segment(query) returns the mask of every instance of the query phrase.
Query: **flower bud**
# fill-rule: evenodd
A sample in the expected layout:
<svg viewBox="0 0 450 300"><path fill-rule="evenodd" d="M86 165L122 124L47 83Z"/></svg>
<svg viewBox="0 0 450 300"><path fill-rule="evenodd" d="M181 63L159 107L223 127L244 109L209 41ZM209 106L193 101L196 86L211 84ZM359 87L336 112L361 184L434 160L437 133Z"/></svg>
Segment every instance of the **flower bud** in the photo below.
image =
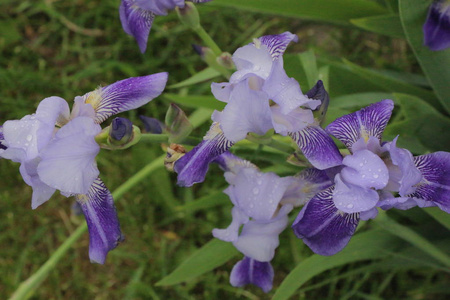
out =
<svg viewBox="0 0 450 300"><path fill-rule="evenodd" d="M133 125L131 121L125 118L115 118L112 122L110 126L104 128L95 138L96 142L104 149L115 150L126 149L139 142L141 137L141 133L139 128Z"/></svg>
<svg viewBox="0 0 450 300"><path fill-rule="evenodd" d="M178 16L182 23L189 27L193 29L196 29L200 27L200 18L197 10L194 4L190 2L185 2L185 6L183 8L177 7L176 8L176 9Z"/></svg>
<svg viewBox="0 0 450 300"><path fill-rule="evenodd" d="M180 142L184 139L190 134L193 129L193 127L190 123L185 113L175 104L171 104L166 114L165 120L165 124L169 135L169 142L176 143Z"/></svg>
<svg viewBox="0 0 450 300"><path fill-rule="evenodd" d="M141 115L139 117L143 123L145 128L145 131L148 133L157 134L161 134L163 131L164 124L163 124L158 120L157 119Z"/></svg>

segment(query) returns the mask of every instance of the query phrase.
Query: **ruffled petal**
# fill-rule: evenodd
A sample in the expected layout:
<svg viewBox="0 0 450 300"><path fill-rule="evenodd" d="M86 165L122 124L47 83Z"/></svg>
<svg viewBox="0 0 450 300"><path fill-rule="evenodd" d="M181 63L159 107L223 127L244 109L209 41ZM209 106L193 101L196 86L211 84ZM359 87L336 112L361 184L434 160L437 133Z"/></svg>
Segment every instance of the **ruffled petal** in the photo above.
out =
<svg viewBox="0 0 450 300"><path fill-rule="evenodd" d="M245 138L247 133L251 132L262 135L272 128L272 117L267 94L263 92L249 89L247 80L245 80L235 86L230 97L230 101L226 106L222 112L215 112L212 117L213 121L220 123L220 125L226 138L232 142L236 142Z"/></svg>
<svg viewBox="0 0 450 300"><path fill-rule="evenodd" d="M379 199L378 193L373 189L352 184L343 180L339 174L335 176L335 187L333 193L333 201L336 208L344 212L349 214L356 213L369 210L375 207Z"/></svg>
<svg viewBox="0 0 450 300"><path fill-rule="evenodd" d="M237 240L238 239L239 231L241 225L247 223L249 219L249 217L238 208L237 207L233 207L232 212L232 221L230 225L225 229L213 229L212 233L214 237L227 242L233 242Z"/></svg>
<svg viewBox="0 0 450 300"><path fill-rule="evenodd" d="M38 175L37 171L37 167L41 159L37 158L32 160L27 161L21 164L20 169L19 169L23 179L24 179L25 183L32 187L33 191L32 196L32 201L31 205L32 209L35 209L42 204L49 200L56 190L41 181Z"/></svg>
<svg viewBox="0 0 450 300"><path fill-rule="evenodd" d="M119 8L120 19L122 24L123 30L128 34L134 37L137 42L141 52L144 53L146 50L148 38L152 25L155 15L155 13L149 10L145 10L134 4L134 0L122 0L121 4ZM148 1L148 3L156 1Z"/></svg>
<svg viewBox="0 0 450 300"><path fill-rule="evenodd" d="M368 150L359 150L352 155L348 155L343 159L342 164L346 166L342 169L341 174L342 178L347 182L361 187L368 188L382 189L386 186L389 180L389 175L388 168L380 157Z"/></svg>
<svg viewBox="0 0 450 300"><path fill-rule="evenodd" d="M256 260L252 259L248 257L244 257L244 259L236 263L231 272L230 277L230 284L235 287L240 287L249 284L255 285L259 287L266 293L272 289L274 273L273 267L271 266L270 262L260 262Z"/></svg>
<svg viewBox="0 0 450 300"><path fill-rule="evenodd" d="M403 210L407 210L417 206L422 208L427 207L431 207L438 206L433 202L418 198L406 197L394 197L391 193L383 191L380 196L380 200L376 206L384 210L388 210L393 208Z"/></svg>
<svg viewBox="0 0 450 300"><path fill-rule="evenodd" d="M287 114L283 114L279 105L275 105L270 106L273 120L273 126L276 133L286 136L291 132L297 132L303 130L305 127L314 123L314 118L313 114L311 110L307 109L298 108L291 111Z"/></svg>
<svg viewBox="0 0 450 300"><path fill-rule="evenodd" d="M95 136L101 131L101 127L97 124L95 124L93 119L86 117L79 117L74 119L64 126L57 132L55 137L41 153L41 161L38 166L37 171L40 178L44 183L67 194L86 194L92 184L99 174L95 159L100 149L99 145L95 142Z"/></svg>
<svg viewBox="0 0 450 300"><path fill-rule="evenodd" d="M249 221L244 225L238 239L233 244L240 252L249 257L262 262L267 262L273 259L275 251L279 244L279 234L286 228L288 221L287 213L292 209L292 205L284 205L281 209L278 216L268 222Z"/></svg>
<svg viewBox="0 0 450 300"><path fill-rule="evenodd" d="M237 83L241 81L247 77L250 73L263 79L267 79L270 74L272 68L273 60L271 55L267 48L263 47L257 47L253 44L250 44L237 49L233 54L232 59L237 69L230 78L230 83Z"/></svg>
<svg viewBox="0 0 450 300"><path fill-rule="evenodd" d="M283 33L276 35L269 35L263 36L258 39L258 42L265 46L270 54L274 60L280 58L284 53L288 45L291 41L298 42L298 36L287 31Z"/></svg>
<svg viewBox="0 0 450 300"><path fill-rule="evenodd" d="M235 184L231 186L231 192L235 201L235 205L239 207L246 215L258 221L269 221L274 215L277 210L279 203L283 196L287 188L292 183L292 177L288 177L282 178L274 173L263 173L253 168L242 168L237 174L234 180Z"/></svg>
<svg viewBox="0 0 450 300"><path fill-rule="evenodd" d="M215 98L220 101L224 102L228 102L230 98L231 92L233 88L232 84L228 82L217 83L213 82L211 85L211 91Z"/></svg>
<svg viewBox="0 0 450 300"><path fill-rule="evenodd" d="M413 156L408 150L396 147L396 143L398 136L392 142L385 145L388 149L393 166L389 166L389 173L390 180L389 185L393 191L398 191L401 196L406 196L413 193L416 190L415 185L421 181L422 177L421 172L417 168L414 163ZM392 189L393 186L396 189Z"/></svg>
<svg viewBox="0 0 450 300"><path fill-rule="evenodd" d="M102 264L104 264L108 252L115 248L123 239L117 215L112 196L100 178L97 178L93 183L87 194L80 194L76 195L77 202L79 203L83 212L88 226L89 236L89 255L91 262Z"/></svg>
<svg viewBox="0 0 450 300"><path fill-rule="evenodd" d="M95 119L98 124L102 122L111 116L119 113L137 108L149 102L161 94L165 87L168 77L168 73L164 72L146 76L129 78L114 83L86 94L82 97L86 103L90 103L97 113Z"/></svg>
<svg viewBox="0 0 450 300"><path fill-rule="evenodd" d="M271 70L270 75L265 81L262 90L268 94L269 98L279 105L283 114L286 114L301 106L313 109L319 106L321 102L318 100L310 99L302 93L299 83L293 78L288 77L283 67L283 60L282 57L273 62L272 70Z"/></svg>
<svg viewBox="0 0 450 300"><path fill-rule="evenodd" d="M297 237L302 239L315 253L328 256L336 254L346 246L354 233L359 222L359 214L349 214L339 211L335 206L332 199L333 193L333 186L319 193L308 202L303 208L292 225L293 230Z"/></svg>
<svg viewBox="0 0 450 300"><path fill-rule="evenodd" d="M439 1L434 1L430 6L427 17L426 21L423 26L424 40L424 44L434 51L442 50L450 47L450 5L443 3Z"/></svg>
<svg viewBox="0 0 450 300"><path fill-rule="evenodd" d="M320 126L311 125L300 131L288 133L297 144L302 152L312 165L318 169L322 170L341 165L342 161L342 156L333 140Z"/></svg>
<svg viewBox="0 0 450 300"><path fill-rule="evenodd" d="M350 150L352 150L352 145L362 137L367 142L370 136L373 136L377 138L381 141L382 134L390 118L394 105L392 100L387 99L370 105L369 106L348 115L342 116L331 123L327 126L326 131L334 136L343 143Z"/></svg>
<svg viewBox="0 0 450 300"><path fill-rule="evenodd" d="M423 177L421 182L419 182L414 193L407 196L422 199L426 201L431 201L437 205L442 210L450 214L450 152L436 152L434 153L414 157L414 163L421 173Z"/></svg>
<svg viewBox="0 0 450 300"><path fill-rule="evenodd" d="M177 184L180 186L188 187L193 185L194 183L198 183L203 181L208 170L209 164L219 156L230 148L233 144L232 142L226 139L218 123L213 123L210 129L204 138L203 141L182 157L175 163L174 170L178 173Z"/></svg>

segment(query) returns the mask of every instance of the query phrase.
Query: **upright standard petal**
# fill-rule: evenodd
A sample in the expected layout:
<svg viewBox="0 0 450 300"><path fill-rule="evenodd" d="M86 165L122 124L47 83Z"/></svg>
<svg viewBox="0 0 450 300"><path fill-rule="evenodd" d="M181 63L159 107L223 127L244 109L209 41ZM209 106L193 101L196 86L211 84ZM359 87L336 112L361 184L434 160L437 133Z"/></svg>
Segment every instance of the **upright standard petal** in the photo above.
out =
<svg viewBox="0 0 450 300"><path fill-rule="evenodd" d="M230 148L233 144L231 141L227 140L220 128L218 123L213 123L210 129L204 138L202 142L195 147L178 160L175 164L174 170L178 173L177 184L180 186L188 187L193 185L194 183L198 183L203 181L209 168L209 164L219 156Z"/></svg>
<svg viewBox="0 0 450 300"><path fill-rule="evenodd" d="M382 134L390 118L394 105L393 100L386 99L355 112L338 118L327 126L326 131L331 134L339 140L344 143L347 148L352 151L352 145L362 137L367 142L372 135L381 141Z"/></svg>
<svg viewBox="0 0 450 300"><path fill-rule="evenodd" d="M343 249L348 243L354 233L359 222L359 214L349 214L339 211L334 205L332 197L334 187L331 187L319 193L308 202L303 208L292 225L293 230L297 237L302 239L315 253L327 256L334 255Z"/></svg>
<svg viewBox="0 0 450 300"><path fill-rule="evenodd" d="M107 86L88 93L83 96L82 97L85 102L91 104L96 112L95 122L99 124L111 116L119 113L137 108L149 102L161 94L165 87L168 77L168 73L164 72L146 76L129 78L119 81Z"/></svg>
<svg viewBox="0 0 450 300"><path fill-rule="evenodd" d="M89 236L89 255L91 262L102 264L104 264L108 252L115 248L123 239L116 211L111 193L109 191L101 180L98 177L93 183L87 194L79 194L75 196L80 205L85 217L88 226Z"/></svg>
<svg viewBox="0 0 450 300"><path fill-rule="evenodd" d="M140 8L139 6L134 3L134 0L122 0L119 10L120 18L124 31L128 34L133 36L137 42L141 52L144 53L146 50L148 38L152 25L155 16L154 12Z"/></svg>
<svg viewBox="0 0 450 300"><path fill-rule="evenodd" d="M445 49L450 47L450 3L440 0L435 0L430 6L427 17L426 21L423 26L424 40L424 44L432 50L437 51Z"/></svg>
<svg viewBox="0 0 450 300"><path fill-rule="evenodd" d="M256 260L252 259L248 257L244 257L244 259L236 263L231 272L230 277L230 284L235 287L240 287L249 284L255 285L259 287L266 293L272 289L274 273L273 267L271 266L270 262L260 262Z"/></svg>
<svg viewBox="0 0 450 300"><path fill-rule="evenodd" d="M414 157L414 163L421 173L423 177L421 181L417 185L415 192L407 196L422 199L432 202L439 206L440 209L450 214L450 152L436 152L434 153Z"/></svg>
<svg viewBox="0 0 450 300"><path fill-rule="evenodd" d="M73 194L87 194L90 187L99 174L95 159L96 156L100 150L100 146L95 142L95 136L101 131L101 127L97 124L95 124L93 119L86 117L79 117L72 120L60 129L56 134L54 139L42 150L41 155L42 159L37 168L37 172L41 180L46 184L68 195Z"/></svg>
<svg viewBox="0 0 450 300"><path fill-rule="evenodd" d="M231 93L230 101L222 112L215 112L212 117L214 121L220 123L220 125L226 138L232 142L236 142L245 138L248 133L251 132L261 135L265 134L269 130L273 128L272 121L272 117L267 94L264 92L252 90L248 87L248 79L237 84Z"/></svg>
<svg viewBox="0 0 450 300"><path fill-rule="evenodd" d="M315 125L311 125L298 132L294 132L288 133L296 143L304 155L315 168L322 170L337 166L342 164L342 156L333 140L320 126Z"/></svg>
<svg viewBox="0 0 450 300"><path fill-rule="evenodd" d="M159 15L167 15L167 11L175 9L177 6L181 8L185 7L185 0L134 0L137 6L138 5L141 9L152 11L154 14Z"/></svg>
<svg viewBox="0 0 450 300"><path fill-rule="evenodd" d="M296 42L298 41L298 36L287 31L283 33L276 35L269 35L263 36L258 39L254 42L256 47L258 42L259 43L267 48L270 54L274 60L277 59L283 55L289 43L293 41Z"/></svg>

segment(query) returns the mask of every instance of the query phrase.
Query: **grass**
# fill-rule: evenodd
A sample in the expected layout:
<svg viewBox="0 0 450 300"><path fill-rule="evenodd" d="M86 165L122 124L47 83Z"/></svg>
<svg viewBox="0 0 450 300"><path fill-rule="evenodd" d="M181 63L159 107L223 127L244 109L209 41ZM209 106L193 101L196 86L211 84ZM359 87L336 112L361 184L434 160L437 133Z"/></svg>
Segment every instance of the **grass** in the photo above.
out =
<svg viewBox="0 0 450 300"><path fill-rule="evenodd" d="M5 0L0 5L0 120L16 119L33 112L42 98L57 95L69 100L94 89L100 84L108 84L127 77L166 71L170 73L169 84L178 83L206 66L192 50L191 43L201 43L196 36L179 23L174 13L155 19L147 52L141 55L134 41L123 32L118 17L118 1L81 0L75 1L20 1ZM90 264L88 257L88 234L84 235L67 254L31 299L264 299L268 296L252 286L242 289L231 287L228 282L229 273L236 259L208 274L186 283L169 287L158 287L154 284L173 270L193 252L212 238L211 229L229 224L231 203L181 214L175 208L223 188L225 183L219 170L213 167L205 183L190 189L176 188L174 176L161 169L124 196L116 205L126 241L109 254L105 265ZM71 213L72 199L55 194L49 201L34 211L30 208L31 190L20 177L17 164L7 161L0 163L0 299L7 299L20 283L34 273L84 219ZM418 72L418 67L405 41L377 36L349 28L340 28L308 22L224 9L212 9L206 5L200 8L203 25L225 51L233 52L236 48L250 41L255 33L276 33L289 30L298 34L301 42L289 48L291 54L313 47L318 55L343 57L367 67ZM448 292L448 274L422 267L413 269L399 268L394 270L371 268L372 262L352 264L323 273L298 290L294 299L444 299ZM163 153L159 145L140 144L122 152L102 151L97 160L103 179L112 191L147 163ZM276 272L274 287L278 286L295 264L312 254L309 250L287 230L281 237L281 245L273 262ZM157 99L139 110L122 114L139 124L137 114L143 114L162 119L167 108L167 102ZM193 94L209 94L209 86L207 82L179 92ZM205 124L194 133L201 136L209 125ZM429 217L421 215L426 222L432 222Z"/></svg>

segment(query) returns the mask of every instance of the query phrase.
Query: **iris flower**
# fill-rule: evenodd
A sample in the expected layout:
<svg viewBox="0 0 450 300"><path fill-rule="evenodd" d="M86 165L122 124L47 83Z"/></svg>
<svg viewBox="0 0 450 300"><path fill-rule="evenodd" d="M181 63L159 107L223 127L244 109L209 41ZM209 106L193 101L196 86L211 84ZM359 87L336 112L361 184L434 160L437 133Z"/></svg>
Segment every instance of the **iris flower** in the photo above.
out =
<svg viewBox="0 0 450 300"><path fill-rule="evenodd" d="M449 189L450 153L441 152L415 157L407 150L396 146L397 138L390 142L381 143L382 134L391 115L394 105L392 100L384 100L353 113L337 119L326 127L326 131L342 142L351 153L343 158L339 166L326 170L328 175L333 179L334 184L318 193L303 207L292 226L296 235L300 238L316 253L323 255L332 255L342 250L350 240L360 220L366 220L377 216L377 206L386 209L395 207L405 209L417 205L421 207L438 206L446 212L450 211L450 200L448 195L445 191ZM320 152L322 148L332 152L334 147L328 145L329 141L312 145ZM337 152L329 155L341 155Z"/></svg>
<svg viewBox="0 0 450 300"><path fill-rule="evenodd" d="M254 165L227 152L216 160L225 172L225 177L230 186L224 191L229 197L234 206L232 210L232 222L226 229L213 229L214 237L232 243L245 257L235 265L230 275L230 281L233 286L242 286L248 284L253 284L260 287L264 292L268 292L272 287L274 272L270 262L274 258L275 250L279 244L278 236L288 225L288 213L295 207L303 204L313 195L322 189L328 187L332 183L322 170L308 169L296 176L280 177L273 173L263 173Z"/></svg>
<svg viewBox="0 0 450 300"><path fill-rule="evenodd" d="M213 83L211 87L213 95L220 101L227 103L223 111L215 111L212 116L213 124L201 143L175 163L175 170L178 174L178 184L182 186L190 186L196 183L203 181L210 162L226 151L236 142L246 138L247 134L251 132L262 135L272 128L278 134L287 135L291 132L298 132L314 122L314 117L311 109L315 109L321 104L320 100L309 98L303 94L297 81L288 77L283 67L283 54L290 41L297 41L297 36L287 31L278 35L271 35L260 37L250 44L236 50L232 58L238 70L232 74L229 82L219 83Z"/></svg>
<svg viewBox="0 0 450 300"><path fill-rule="evenodd" d="M35 114L25 116L20 120L6 121L2 128L0 156L20 163L20 172L25 182L33 188L32 203L33 210L45 202L58 190L66 197L75 196L81 206L87 222L90 236L89 256L92 262L104 263L107 253L115 247L122 237L116 212L111 194L100 178L95 158L101 149L94 138L101 132L100 123L115 114L142 106L161 94L167 81L167 73L160 73L147 76L126 79L75 98L71 112L67 103L63 98L52 96L41 101Z"/></svg>
<svg viewBox="0 0 450 300"><path fill-rule="evenodd" d="M124 31L135 38L142 53L146 51L148 38L153 22L155 16L158 15L163 16L167 15L168 11L175 9L175 7L183 8L185 5L185 0L122 0L119 9L120 18L122 25ZM199 3L211 1L212 0L192 0L193 3Z"/></svg>

